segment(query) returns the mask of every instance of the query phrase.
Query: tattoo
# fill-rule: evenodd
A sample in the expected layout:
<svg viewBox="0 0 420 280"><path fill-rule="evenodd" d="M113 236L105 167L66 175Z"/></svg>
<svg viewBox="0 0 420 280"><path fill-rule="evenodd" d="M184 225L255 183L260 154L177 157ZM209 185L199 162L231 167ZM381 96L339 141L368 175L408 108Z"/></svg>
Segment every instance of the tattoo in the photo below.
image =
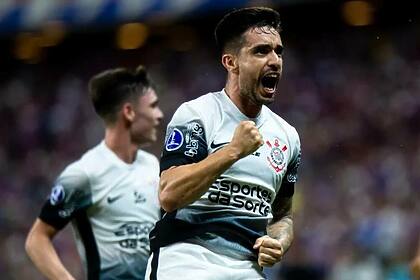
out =
<svg viewBox="0 0 420 280"><path fill-rule="evenodd" d="M283 254L288 250L292 242L294 237L293 230L292 207L292 197L287 197L277 196L273 204L273 218L267 227L267 232L269 236L278 240L282 243Z"/></svg>

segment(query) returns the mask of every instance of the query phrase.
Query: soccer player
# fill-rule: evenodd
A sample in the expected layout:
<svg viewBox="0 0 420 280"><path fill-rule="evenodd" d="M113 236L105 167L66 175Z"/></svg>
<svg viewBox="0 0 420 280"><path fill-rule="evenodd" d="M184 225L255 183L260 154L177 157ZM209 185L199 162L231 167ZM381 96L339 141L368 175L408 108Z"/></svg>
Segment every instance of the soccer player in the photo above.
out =
<svg viewBox="0 0 420 280"><path fill-rule="evenodd" d="M87 271L87 279L143 279L149 253L149 233L160 216L160 208L158 198L159 166L157 158L151 154L139 149L140 145L156 141L156 131L163 115L159 107L155 88L143 66L139 66L135 71L123 68L107 70L93 77L89 83L90 96L95 110L105 123L105 136L102 142L87 152L78 160L67 166L56 181L49 197L29 233L26 242L27 253L41 273L49 279L74 279L62 264L52 243L52 238L71 220L75 233L75 237L79 253Z"/></svg>
<svg viewBox="0 0 420 280"><path fill-rule="evenodd" d="M168 125L166 139L160 164L161 172L159 198L165 213L152 231L150 237L152 254L148 264L146 279L183 279L265 279L261 267L269 267L280 261L293 241L293 225L291 209L300 156L300 140L295 129L266 106L274 101L278 82L282 74L283 46L280 36L280 25L279 14L272 9L255 7L236 10L224 16L215 29L216 40L222 51L221 62L228 72L225 88L218 92L209 93L181 105Z"/></svg>

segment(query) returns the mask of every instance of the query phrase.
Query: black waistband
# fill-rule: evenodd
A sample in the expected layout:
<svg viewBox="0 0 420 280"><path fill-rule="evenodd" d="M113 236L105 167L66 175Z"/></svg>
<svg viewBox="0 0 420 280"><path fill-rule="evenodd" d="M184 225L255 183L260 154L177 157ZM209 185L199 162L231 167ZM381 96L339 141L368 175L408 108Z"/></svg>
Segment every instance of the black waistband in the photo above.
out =
<svg viewBox="0 0 420 280"><path fill-rule="evenodd" d="M162 247L196 237L200 237L205 238L207 234L212 234L241 245L246 248L251 252L253 252L254 257L257 258L257 251L253 249L254 241L262 235L248 230L245 230L228 222L220 221L210 223L194 224L175 218L176 212L174 213L167 213L164 218L156 223L155 228L150 233L150 247L152 252L154 252L161 247Z"/></svg>

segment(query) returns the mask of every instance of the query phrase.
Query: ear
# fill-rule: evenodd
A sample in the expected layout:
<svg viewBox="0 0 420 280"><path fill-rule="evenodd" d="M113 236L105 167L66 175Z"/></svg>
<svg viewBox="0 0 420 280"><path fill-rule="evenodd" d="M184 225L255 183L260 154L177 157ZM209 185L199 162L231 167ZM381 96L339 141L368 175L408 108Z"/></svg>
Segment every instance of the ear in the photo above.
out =
<svg viewBox="0 0 420 280"><path fill-rule="evenodd" d="M226 53L222 55L222 63L228 72L231 72L237 74L239 73L239 70L237 62L237 56L232 54Z"/></svg>
<svg viewBox="0 0 420 280"><path fill-rule="evenodd" d="M133 107L131 103L129 102L127 102L123 104L122 109L122 114L125 120L127 120L131 122L133 122L135 117L135 112Z"/></svg>

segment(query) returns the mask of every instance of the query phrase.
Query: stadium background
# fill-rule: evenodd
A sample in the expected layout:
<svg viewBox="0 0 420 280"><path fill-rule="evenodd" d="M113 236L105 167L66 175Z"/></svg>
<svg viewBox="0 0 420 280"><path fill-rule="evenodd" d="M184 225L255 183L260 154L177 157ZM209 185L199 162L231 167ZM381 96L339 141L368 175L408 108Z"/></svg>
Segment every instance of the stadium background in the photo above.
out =
<svg viewBox="0 0 420 280"><path fill-rule="evenodd" d="M42 279L24 254L25 236L48 193L55 177L64 167L102 138L102 124L93 112L87 96L86 83L91 75L105 68L120 66L134 67L140 63L147 65L159 87L162 108L166 116L157 144L146 148L159 156L163 138L163 130L175 109L184 101L223 87L225 73L219 61L212 34L214 25L223 13L232 8L254 5L264 5L276 8L281 12L284 32L282 36L286 49L284 57L284 74L277 99L271 108L295 126L300 133L303 149L303 161L295 201L295 242L282 263L269 271L270 279L387 280L409 280L407 263L415 253L420 226L419 214L420 184L420 18L416 1L395 1L375 0L349 1L281 0L277 1L133 0L78 0L74 1L14 0L0 0L0 204L0 279ZM78 279L82 279L80 263L68 228L55 239L59 253L67 267Z"/></svg>

